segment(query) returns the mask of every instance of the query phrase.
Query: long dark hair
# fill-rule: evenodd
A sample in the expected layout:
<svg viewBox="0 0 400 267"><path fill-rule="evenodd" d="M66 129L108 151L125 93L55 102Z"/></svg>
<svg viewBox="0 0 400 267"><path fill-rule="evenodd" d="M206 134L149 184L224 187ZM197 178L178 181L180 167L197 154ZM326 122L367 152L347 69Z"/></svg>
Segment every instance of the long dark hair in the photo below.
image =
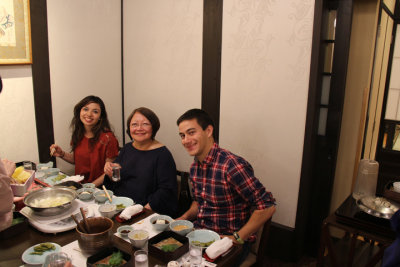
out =
<svg viewBox="0 0 400 267"><path fill-rule="evenodd" d="M80 119L80 113L82 108L87 105L91 103L95 103L99 105L101 110L100 117L98 122L92 129L94 137L89 139L90 148L93 148L97 142L101 133L104 132L110 132L111 128L108 120L107 115L106 109L104 103L100 98L96 96L91 95L86 97L76 104L74 108L74 115L70 125L72 131L71 144L71 148L73 152L77 146L84 136L85 132L84 126Z"/></svg>
<svg viewBox="0 0 400 267"><path fill-rule="evenodd" d="M141 114L148 119L152 127L152 134L151 139L154 140L157 133L160 127L160 123L159 119L155 113L151 110L148 108L144 107L140 107L132 111L127 120L127 129L126 131L129 137L132 139L132 137L130 133L130 123L135 113L139 113Z"/></svg>

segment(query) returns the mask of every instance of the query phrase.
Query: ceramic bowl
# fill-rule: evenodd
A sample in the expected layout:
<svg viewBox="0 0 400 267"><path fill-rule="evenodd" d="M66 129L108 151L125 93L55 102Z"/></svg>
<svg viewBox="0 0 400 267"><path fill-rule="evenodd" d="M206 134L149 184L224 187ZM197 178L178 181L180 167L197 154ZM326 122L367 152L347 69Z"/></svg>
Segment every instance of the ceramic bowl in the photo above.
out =
<svg viewBox="0 0 400 267"><path fill-rule="evenodd" d="M153 216L150 220L150 222L153 228L158 231L163 231L168 228L169 224L174 221L173 220L170 216L164 215L156 215L158 216ZM160 222L160 220L165 222L163 223L157 223L157 221L159 222Z"/></svg>
<svg viewBox="0 0 400 267"><path fill-rule="evenodd" d="M85 188L90 188L95 189L96 187L94 183L86 183L82 184L82 187Z"/></svg>
<svg viewBox="0 0 400 267"><path fill-rule="evenodd" d="M117 230L117 231L120 235L121 237L126 238L127 238L129 233L133 230L133 227L129 225L122 225L124 226L120 226Z"/></svg>
<svg viewBox="0 0 400 267"><path fill-rule="evenodd" d="M100 190L96 192L95 191L94 196L96 201L100 203L104 203L108 198L107 195L106 195L104 190ZM110 197L112 198L113 196L113 192L111 190L107 190Z"/></svg>
<svg viewBox="0 0 400 267"><path fill-rule="evenodd" d="M190 232L193 230L193 224L191 221L185 220L178 220L170 223L169 227L171 231L172 231L183 236L185 236Z"/></svg>
<svg viewBox="0 0 400 267"><path fill-rule="evenodd" d="M128 235L128 237L132 245L136 248L143 248L146 244L149 238L149 233L145 230L132 230Z"/></svg>
<svg viewBox="0 0 400 267"><path fill-rule="evenodd" d="M91 200L93 197L94 189L90 188L81 188L76 191L78 195L78 198L82 200Z"/></svg>
<svg viewBox="0 0 400 267"><path fill-rule="evenodd" d="M80 249L84 252L88 254L93 254L111 245L111 238L113 234L113 222L111 219L104 217L92 217L87 219L91 232L87 233L81 232L76 226L76 230L78 234L78 244ZM80 229L84 229L84 222L80 220L79 225Z"/></svg>
<svg viewBox="0 0 400 267"><path fill-rule="evenodd" d="M103 217L112 218L116 213L116 205L112 204L103 204L99 206L98 210Z"/></svg>

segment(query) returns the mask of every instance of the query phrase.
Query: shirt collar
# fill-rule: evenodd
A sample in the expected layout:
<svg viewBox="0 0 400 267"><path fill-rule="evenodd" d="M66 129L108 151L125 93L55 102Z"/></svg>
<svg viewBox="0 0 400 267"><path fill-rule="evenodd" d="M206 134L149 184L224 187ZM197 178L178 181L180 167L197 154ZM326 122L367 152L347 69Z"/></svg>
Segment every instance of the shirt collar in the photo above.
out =
<svg viewBox="0 0 400 267"><path fill-rule="evenodd" d="M216 156L217 152L219 149L219 148L218 144L214 142L214 143L209 152L203 161L201 162L196 159L197 163L199 164L203 164L208 165L213 163Z"/></svg>

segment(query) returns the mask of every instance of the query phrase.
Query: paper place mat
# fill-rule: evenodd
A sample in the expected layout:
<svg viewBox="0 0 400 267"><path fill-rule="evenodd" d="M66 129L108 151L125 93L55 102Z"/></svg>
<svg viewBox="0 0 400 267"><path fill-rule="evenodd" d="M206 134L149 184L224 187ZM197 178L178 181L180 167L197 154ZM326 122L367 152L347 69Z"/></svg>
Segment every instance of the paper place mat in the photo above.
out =
<svg viewBox="0 0 400 267"><path fill-rule="evenodd" d="M134 230L145 230L149 232L149 239L158 234L161 232L154 229L150 221L150 219L154 216L160 215L158 213L154 213L143 219L131 225L132 226ZM129 238L125 238L121 237L119 233L117 231L114 235L130 243Z"/></svg>
<svg viewBox="0 0 400 267"><path fill-rule="evenodd" d="M73 266L77 267L86 266L86 263L87 259L90 255L85 253L80 250L79 245L77 240L74 241L62 247L62 251L66 253L72 260L72 262Z"/></svg>

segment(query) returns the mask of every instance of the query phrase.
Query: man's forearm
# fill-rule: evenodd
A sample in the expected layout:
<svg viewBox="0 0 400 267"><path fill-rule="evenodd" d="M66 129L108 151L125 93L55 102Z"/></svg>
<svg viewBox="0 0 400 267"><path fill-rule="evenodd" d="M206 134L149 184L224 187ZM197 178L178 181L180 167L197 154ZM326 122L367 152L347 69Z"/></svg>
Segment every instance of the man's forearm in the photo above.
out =
<svg viewBox="0 0 400 267"><path fill-rule="evenodd" d="M243 240L247 240L249 236L258 231L263 225L267 220L271 218L275 211L275 206L271 206L263 210L255 210L246 224L237 232L239 235Z"/></svg>
<svg viewBox="0 0 400 267"><path fill-rule="evenodd" d="M190 208L181 216L178 218L176 219L187 220L192 220L196 219L198 210L198 203L195 201L193 201Z"/></svg>

